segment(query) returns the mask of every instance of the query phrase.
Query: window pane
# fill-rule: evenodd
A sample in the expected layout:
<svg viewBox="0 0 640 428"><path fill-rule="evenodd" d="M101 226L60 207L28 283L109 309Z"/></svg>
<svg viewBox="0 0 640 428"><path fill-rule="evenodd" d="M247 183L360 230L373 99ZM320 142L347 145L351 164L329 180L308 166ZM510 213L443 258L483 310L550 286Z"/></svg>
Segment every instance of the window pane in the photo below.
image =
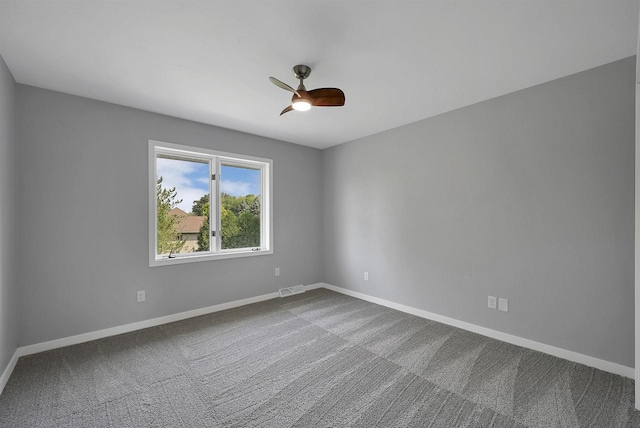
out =
<svg viewBox="0 0 640 428"><path fill-rule="evenodd" d="M260 237L261 201L261 171L250 167L221 164L221 206L220 210L221 220L221 249L254 248L261 247Z"/></svg>
<svg viewBox="0 0 640 428"><path fill-rule="evenodd" d="M210 172L209 162L196 159L188 159L160 154L157 158L156 170L157 196L157 254L180 254L201 251L209 251L209 198Z"/></svg>

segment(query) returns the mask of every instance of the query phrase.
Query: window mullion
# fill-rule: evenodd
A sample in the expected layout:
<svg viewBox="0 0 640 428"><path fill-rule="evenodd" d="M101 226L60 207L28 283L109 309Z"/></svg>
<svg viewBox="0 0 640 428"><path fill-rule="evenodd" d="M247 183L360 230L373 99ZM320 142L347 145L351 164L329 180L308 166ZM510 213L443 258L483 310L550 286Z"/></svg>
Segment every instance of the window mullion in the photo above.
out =
<svg viewBox="0 0 640 428"><path fill-rule="evenodd" d="M216 238L211 231L215 231L214 226L216 219L215 203L213 199L213 194L214 196L217 177L217 172L215 168L215 163L214 159L210 158L209 161L209 171L210 175L209 186L209 229L208 233L209 241L209 253L215 253L215 242ZM215 176L216 180L213 180Z"/></svg>
<svg viewBox="0 0 640 428"><path fill-rule="evenodd" d="M216 167L216 178L215 185L216 183L215 196L215 213L216 221L215 226L216 234L216 238L215 245L216 253L220 253L221 251L222 232L221 221L222 214L221 213L221 191L220 193L221 185L221 161L219 157L215 157L214 159Z"/></svg>

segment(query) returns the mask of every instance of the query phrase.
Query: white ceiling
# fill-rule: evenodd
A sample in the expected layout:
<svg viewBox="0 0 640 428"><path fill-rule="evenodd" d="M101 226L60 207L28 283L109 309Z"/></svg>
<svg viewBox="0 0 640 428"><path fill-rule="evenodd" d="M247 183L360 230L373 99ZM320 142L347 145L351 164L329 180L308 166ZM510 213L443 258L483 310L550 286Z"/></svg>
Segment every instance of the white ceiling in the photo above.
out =
<svg viewBox="0 0 640 428"><path fill-rule="evenodd" d="M404 0L384 1L190 1L4 1L0 1L0 51L17 82L133 107L318 148L329 147L620 59L636 54L638 1L408 1ZM313 67L306 88L339 87L346 93L346 105L341 108L316 108L306 113L292 112L279 118L279 113L288 103L291 95L269 83L269 75L295 86L291 66L300 63Z"/></svg>

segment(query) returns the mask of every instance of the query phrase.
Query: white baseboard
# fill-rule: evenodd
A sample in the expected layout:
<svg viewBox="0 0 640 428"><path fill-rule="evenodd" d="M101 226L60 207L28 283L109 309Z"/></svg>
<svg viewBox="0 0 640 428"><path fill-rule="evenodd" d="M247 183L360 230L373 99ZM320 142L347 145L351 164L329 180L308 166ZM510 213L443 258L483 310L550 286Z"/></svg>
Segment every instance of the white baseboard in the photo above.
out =
<svg viewBox="0 0 640 428"><path fill-rule="evenodd" d="M0 394L1 394L8 381L10 376L14 369L20 356L17 348L13 355L8 364L2 373L0 377Z"/></svg>
<svg viewBox="0 0 640 428"><path fill-rule="evenodd" d="M238 307L279 297L279 292L273 292L268 294L192 310L142 321L58 339L25 346L17 348L12 358L0 377L0 394L1 394L19 358L19 357L86 342L165 324ZM305 290L310 290L322 287L325 284L319 283L305 286Z"/></svg>
<svg viewBox="0 0 640 428"><path fill-rule="evenodd" d="M275 298L279 296L279 292L273 292L268 294L239 300L169 315L142 321L82 334L26 346L18 348L20 352L20 356L28 355L77 344L143 329L212 313L234 308Z"/></svg>
<svg viewBox="0 0 640 428"><path fill-rule="evenodd" d="M347 295L407 313L446 324L519 346L531 349L633 379L635 369L614 363L537 342L451 318L429 312L328 284L324 283L317 283L305 286L305 290L313 290L319 288L324 288ZM0 395L20 357L72 345L130 332L234 308L280 297L278 292L262 295L165 316L73 336L25 346L17 348L12 358L0 377Z"/></svg>
<svg viewBox="0 0 640 428"><path fill-rule="evenodd" d="M476 325L390 301L347 289L327 284L322 284L321 287L347 295L417 316L449 325L512 344L544 353L599 369L608 372L629 378L634 379L634 368L629 367L549 345Z"/></svg>

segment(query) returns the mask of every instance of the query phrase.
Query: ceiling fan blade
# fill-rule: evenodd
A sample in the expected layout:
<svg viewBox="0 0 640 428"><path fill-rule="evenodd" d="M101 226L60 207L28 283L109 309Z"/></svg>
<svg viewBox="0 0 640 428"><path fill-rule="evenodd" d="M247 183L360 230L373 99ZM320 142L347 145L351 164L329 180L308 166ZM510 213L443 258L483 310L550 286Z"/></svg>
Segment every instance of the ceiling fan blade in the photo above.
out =
<svg viewBox="0 0 640 428"><path fill-rule="evenodd" d="M286 113L293 110L293 107L290 105L288 106L284 109L283 110L280 114L280 116L281 116Z"/></svg>
<svg viewBox="0 0 640 428"><path fill-rule="evenodd" d="M342 90L335 88L318 88L306 92L312 100L312 106L343 106L345 103L345 96Z"/></svg>
<svg viewBox="0 0 640 428"><path fill-rule="evenodd" d="M275 85L281 88L291 92L299 96L300 96L298 92L290 86L283 82L273 77L269 77L269 80Z"/></svg>

